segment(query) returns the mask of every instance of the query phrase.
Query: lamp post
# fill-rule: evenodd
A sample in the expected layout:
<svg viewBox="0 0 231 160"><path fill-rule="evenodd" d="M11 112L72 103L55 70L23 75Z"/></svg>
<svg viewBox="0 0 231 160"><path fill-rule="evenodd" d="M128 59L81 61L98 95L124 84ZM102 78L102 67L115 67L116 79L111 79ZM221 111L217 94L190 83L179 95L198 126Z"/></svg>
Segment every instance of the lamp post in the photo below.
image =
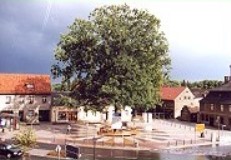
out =
<svg viewBox="0 0 231 160"><path fill-rule="evenodd" d="M97 159L96 158L96 140L97 140L95 136L93 138L93 160Z"/></svg>
<svg viewBox="0 0 231 160"><path fill-rule="evenodd" d="M217 141L220 141L220 116L217 116L216 123L217 121L218 132L218 136Z"/></svg>
<svg viewBox="0 0 231 160"><path fill-rule="evenodd" d="M88 129L89 123L87 123L86 126L86 137L88 137Z"/></svg>

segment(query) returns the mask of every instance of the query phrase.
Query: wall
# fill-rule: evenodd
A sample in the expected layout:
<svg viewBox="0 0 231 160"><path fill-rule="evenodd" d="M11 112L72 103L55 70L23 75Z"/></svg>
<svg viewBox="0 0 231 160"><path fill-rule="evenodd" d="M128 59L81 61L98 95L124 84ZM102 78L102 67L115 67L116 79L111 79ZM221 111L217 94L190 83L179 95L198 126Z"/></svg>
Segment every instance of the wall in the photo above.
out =
<svg viewBox="0 0 231 160"><path fill-rule="evenodd" d="M186 88L175 100L174 116L174 118L177 118L181 116L181 111L184 106L193 107L195 107L196 103L198 106L198 102L195 100L195 96L192 93L189 88Z"/></svg>
<svg viewBox="0 0 231 160"><path fill-rule="evenodd" d="M77 121L78 109L76 108L70 108L66 106L53 106L51 110L51 122L54 123L67 123L69 122L68 115L69 117L68 113L72 112L72 115L73 113L76 117L76 121ZM66 119L64 119L60 120L58 116L59 116L59 112L65 112L66 114Z"/></svg>
<svg viewBox="0 0 231 160"><path fill-rule="evenodd" d="M80 107L78 110L78 120L90 122L88 123L97 123L101 122L101 117L102 119L101 113L98 111L91 111L93 110L84 111L84 107Z"/></svg>
<svg viewBox="0 0 231 160"><path fill-rule="evenodd" d="M37 114L39 114L39 110L50 110L51 98L51 96L49 95L32 95L33 99L33 103L29 104L30 95L0 95L0 111L4 110L11 111L12 111L17 114L20 112L18 111L23 111L24 113L23 119L25 120L27 118L27 114L29 110L35 110L33 111ZM6 104L6 97L11 97L10 99L10 103L8 104ZM42 102L44 96L46 97L46 101L44 104L43 101Z"/></svg>
<svg viewBox="0 0 231 160"><path fill-rule="evenodd" d="M221 102L215 103L208 103L210 102L205 103L201 103L200 110L200 117L199 121L200 121L207 124L214 126L218 126L218 124L220 125L225 124L227 128L231 128L231 124L230 125L229 121L231 122L231 104L222 104L222 100ZM211 104L213 104L213 110L211 110ZM221 105L223 105L223 112L221 109ZM219 123L218 120L218 115L220 118ZM223 122L220 120L223 119Z"/></svg>

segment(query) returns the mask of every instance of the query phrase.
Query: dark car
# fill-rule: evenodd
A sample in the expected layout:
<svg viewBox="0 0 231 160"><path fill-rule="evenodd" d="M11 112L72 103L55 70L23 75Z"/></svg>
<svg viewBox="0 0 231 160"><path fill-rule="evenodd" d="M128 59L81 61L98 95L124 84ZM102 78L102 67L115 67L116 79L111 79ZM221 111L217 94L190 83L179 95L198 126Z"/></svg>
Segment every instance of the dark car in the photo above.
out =
<svg viewBox="0 0 231 160"><path fill-rule="evenodd" d="M21 149L13 144L5 142L0 142L0 155L2 155L6 157L7 158L18 157L22 156L22 152Z"/></svg>

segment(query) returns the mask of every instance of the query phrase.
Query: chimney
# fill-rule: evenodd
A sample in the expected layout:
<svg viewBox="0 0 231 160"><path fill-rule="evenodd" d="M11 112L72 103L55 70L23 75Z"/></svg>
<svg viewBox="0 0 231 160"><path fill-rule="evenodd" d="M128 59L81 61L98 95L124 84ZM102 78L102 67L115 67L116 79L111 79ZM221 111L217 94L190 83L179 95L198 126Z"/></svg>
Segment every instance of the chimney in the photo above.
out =
<svg viewBox="0 0 231 160"><path fill-rule="evenodd" d="M230 69L230 73L229 76L224 76L224 82L225 84L229 82L230 80L231 82L231 65L229 65Z"/></svg>
<svg viewBox="0 0 231 160"><path fill-rule="evenodd" d="M230 68L230 75L229 75L231 78L231 65L229 66Z"/></svg>

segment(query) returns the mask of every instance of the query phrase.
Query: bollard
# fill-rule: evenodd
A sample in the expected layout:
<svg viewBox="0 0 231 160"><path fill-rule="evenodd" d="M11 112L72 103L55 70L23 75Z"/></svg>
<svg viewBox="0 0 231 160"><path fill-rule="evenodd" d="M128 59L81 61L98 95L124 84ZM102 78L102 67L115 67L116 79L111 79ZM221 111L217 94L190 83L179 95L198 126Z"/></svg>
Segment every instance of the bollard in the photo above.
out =
<svg viewBox="0 0 231 160"><path fill-rule="evenodd" d="M183 141L183 145L185 145L185 138Z"/></svg>
<svg viewBox="0 0 231 160"><path fill-rule="evenodd" d="M191 138L191 144L193 144L193 140Z"/></svg>
<svg viewBox="0 0 231 160"><path fill-rule="evenodd" d="M177 139L176 141L176 147L177 145Z"/></svg>

